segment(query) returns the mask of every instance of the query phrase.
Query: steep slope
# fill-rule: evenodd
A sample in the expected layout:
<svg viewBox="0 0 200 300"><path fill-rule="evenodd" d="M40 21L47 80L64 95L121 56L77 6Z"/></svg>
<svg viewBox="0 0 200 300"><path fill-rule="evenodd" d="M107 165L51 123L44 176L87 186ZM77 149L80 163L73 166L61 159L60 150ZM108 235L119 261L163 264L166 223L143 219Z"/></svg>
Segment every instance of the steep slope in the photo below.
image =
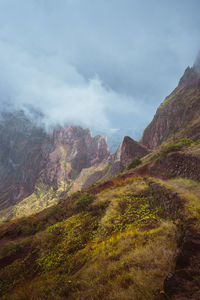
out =
<svg viewBox="0 0 200 300"><path fill-rule="evenodd" d="M89 132L79 127L60 128L53 131L48 140L48 145L52 145L46 160L45 167L41 169L35 184L35 191L21 202L25 201L22 211L27 203L46 203L53 206L33 215L8 221L0 225L0 299L39 299L96 299L117 300L148 299L153 300L172 299L176 300L199 299L200 255L200 144L198 138L199 102L199 76L195 68L189 68L181 80L178 87L159 109L158 114L144 134L147 146L152 148L161 145L151 152L145 147L126 136L115 154L111 154L107 151L105 138L99 136L93 139ZM140 157L142 162L139 166L128 171L124 169L134 157ZM166 112L166 119L161 115L159 111ZM194 139L186 138L187 134ZM176 134L175 126L179 127ZM122 174L114 175L123 170ZM4 216L9 211L3 211Z"/></svg>
<svg viewBox="0 0 200 300"><path fill-rule="evenodd" d="M141 158L148 154L148 149L144 146L135 141L131 137L125 136L121 145L117 149L116 153L110 155L107 160L102 161L100 164L96 164L91 167L86 169L82 169L80 174L74 182L70 191L71 192L75 192L83 188L87 187L96 182L101 181L108 180L108 179L124 170L126 168L133 158L138 157L136 158Z"/></svg>
<svg viewBox="0 0 200 300"><path fill-rule="evenodd" d="M16 220L10 221L0 225L0 294L2 299L101 299L190 299L199 299L199 286L198 279L200 275L200 271L198 267L200 254L200 209L199 202L200 182L176 177L167 180L151 177L147 174L138 176L142 167L150 170L157 162L150 153L149 162L145 162L147 158L143 159L144 165L124 173L106 182L97 184L70 197L36 215ZM189 153L196 145L184 146L180 149ZM200 153L196 148L195 153Z"/></svg>
<svg viewBox="0 0 200 300"><path fill-rule="evenodd" d="M147 155L148 153L148 149L141 144L135 141L129 137L127 136L125 136L123 141L121 149L120 158L121 168L125 168L131 161L134 157L141 158Z"/></svg>
<svg viewBox="0 0 200 300"><path fill-rule="evenodd" d="M40 182L42 181L44 184L52 187L56 190L60 189L66 191L70 189L70 185L73 180L77 177L83 168L87 168L91 166L100 162L105 159L109 157L109 152L106 140L104 137L100 136L92 137L90 132L87 128L85 130L80 127L69 126L65 128L60 128L53 131L50 137L51 142L55 149L49 154L48 162L46 167L43 171L40 178Z"/></svg>
<svg viewBox="0 0 200 300"><path fill-rule="evenodd" d="M122 171L134 157L142 157L149 152L146 148L128 137L125 137L122 144L114 154L110 154L108 148L106 138L100 135L93 137L88 129L84 129L78 126L57 127L48 134L43 129L38 127L21 112L15 112L11 114L4 114L0 124L0 140L1 144L0 157L1 162L0 169L1 182L0 183L0 221L31 214L39 211L58 202L60 198L86 187L100 180L106 180Z"/></svg>
<svg viewBox="0 0 200 300"><path fill-rule="evenodd" d="M0 226L1 247L0 258L0 278L1 286L0 290L2 299L53 299L86 299L90 298L101 299L151 299L162 290L162 285L166 275L173 270L174 263L177 251L176 236L178 232L172 221L167 221L168 216L181 208L181 199L152 181L153 179L147 181L134 176L126 179L119 179L112 181L112 188L101 186L97 194L83 192L38 215L4 224Z"/></svg>
<svg viewBox="0 0 200 300"><path fill-rule="evenodd" d="M192 68L188 67L186 70L177 87L164 101L160 106L157 111L152 121L149 126L145 130L142 139L142 144L151 149L154 149L160 145L170 137L175 140L182 137L187 137L196 140L200 138L200 71L198 66L200 61L199 57L196 62Z"/></svg>
<svg viewBox="0 0 200 300"><path fill-rule="evenodd" d="M90 131L81 127L69 126L62 128L56 128L48 135L43 129L38 127L21 112L3 114L0 124L0 207L0 219L2 220L35 212L55 203L62 192L68 193L73 182L77 177L83 168L87 168L99 163L108 158L109 154L107 143L105 138L101 136L92 137Z"/></svg>
<svg viewBox="0 0 200 300"><path fill-rule="evenodd" d="M23 112L17 112L15 113L6 113L1 116L0 129L0 209L9 207L9 206L21 201L25 197L33 192L35 183L38 178L41 171L45 166L47 162L46 151L48 147L48 142L47 137L44 131L36 126L25 116Z"/></svg>
<svg viewBox="0 0 200 300"><path fill-rule="evenodd" d="M138 167L130 171L131 173L144 175L151 176L159 177L163 179L168 179L179 176L184 178L188 178L194 180L200 181L200 140L194 141L191 139L185 138L181 138L178 142L172 143L163 143L160 147L149 154L142 159L142 164Z"/></svg>

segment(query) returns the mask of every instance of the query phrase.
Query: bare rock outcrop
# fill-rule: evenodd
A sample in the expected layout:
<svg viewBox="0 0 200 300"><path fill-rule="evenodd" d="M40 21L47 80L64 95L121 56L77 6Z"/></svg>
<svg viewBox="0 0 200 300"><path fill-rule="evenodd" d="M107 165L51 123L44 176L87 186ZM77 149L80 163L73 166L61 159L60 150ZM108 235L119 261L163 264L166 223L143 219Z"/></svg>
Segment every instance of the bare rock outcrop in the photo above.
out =
<svg viewBox="0 0 200 300"><path fill-rule="evenodd" d="M200 73L196 71L196 67L191 67L193 68L188 67L179 82L178 86L164 101L160 106L157 111L152 121L149 125L145 130L142 139L142 144L151 149L155 149L170 137L176 138L176 136L183 137L198 139L200 138L200 131L198 131L199 127L200 109Z"/></svg>
<svg viewBox="0 0 200 300"><path fill-rule="evenodd" d="M60 192L69 190L72 182L80 173L83 168L88 168L108 158L110 154L109 152L106 138L100 135L93 137L89 129L84 129L79 126L67 126L63 128L58 127L48 134L40 127L34 124L29 118L25 116L24 111L9 113L1 115L0 130L0 209L5 209L14 205L35 192L35 197L42 200L42 195L46 200L45 192L47 194L48 189L59 190Z"/></svg>
<svg viewBox="0 0 200 300"><path fill-rule="evenodd" d="M121 147L120 160L121 168L124 168L129 164L131 160L135 157L141 158L148 154L148 150L146 147L127 136L125 136Z"/></svg>

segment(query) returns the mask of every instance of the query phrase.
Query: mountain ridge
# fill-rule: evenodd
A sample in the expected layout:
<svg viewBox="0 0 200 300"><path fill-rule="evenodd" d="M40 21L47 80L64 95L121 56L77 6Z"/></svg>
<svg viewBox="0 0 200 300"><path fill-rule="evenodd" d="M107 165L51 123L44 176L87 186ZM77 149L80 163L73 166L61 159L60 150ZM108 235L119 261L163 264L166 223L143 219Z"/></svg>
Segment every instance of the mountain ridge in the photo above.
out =
<svg viewBox="0 0 200 300"><path fill-rule="evenodd" d="M200 138L198 131L199 127L197 126L195 129L195 119L198 123L198 119L200 114L200 103L199 99L200 81L200 74L195 71L194 67L188 67L181 78L178 85L170 95L162 102L157 111L151 123L147 127L144 131L143 136L141 141L144 145L150 149L154 149L160 145L165 141L170 138L177 138L186 137L196 139Z"/></svg>
<svg viewBox="0 0 200 300"><path fill-rule="evenodd" d="M0 218L1 221L33 213L45 208L56 203L61 196L80 190L80 188L89 186L99 180L106 180L124 169L128 164L133 156L143 156L147 153L147 149L135 142L130 138L125 138L122 144L114 154L110 153L108 147L106 138L101 135L92 137L90 129L84 129L79 126L56 127L47 134L41 127L36 126L22 111L9 114L5 114L4 119L1 124L2 128L0 132L1 142L1 164L0 168L1 176L1 188L0 201L1 205ZM132 142L132 151L130 146Z"/></svg>
<svg viewBox="0 0 200 300"><path fill-rule="evenodd" d="M40 173L40 180L51 187L42 197L43 202L50 195L57 198L56 202L52 199L51 206L31 215L12 219L0 224L0 294L3 300L10 299L18 300L49 299L93 299L120 300L145 299L160 300L168 299L177 300L200 298L199 282L200 274L199 266L200 256L200 142L199 138L200 102L200 77L193 68L187 68L178 86L159 107L153 121L144 132L142 143L138 143L127 136L114 154L109 154L106 149L106 141L98 137L93 140L88 132L81 129L71 127L53 132L50 138L56 143L51 150L50 164L49 168L44 168L44 174ZM75 172L70 175L73 159L79 157L82 164L82 157L77 150L79 145L88 153L87 144L92 144L90 156L86 161L86 167L81 169L75 164ZM74 174L75 180L68 183L72 193L66 193L67 189L59 189L57 179L67 179ZM74 130L79 136L81 131L82 141L72 139ZM137 164L132 164L132 159L137 157ZM36 189L35 193L40 197L40 191ZM28 205L34 199L29 199Z"/></svg>

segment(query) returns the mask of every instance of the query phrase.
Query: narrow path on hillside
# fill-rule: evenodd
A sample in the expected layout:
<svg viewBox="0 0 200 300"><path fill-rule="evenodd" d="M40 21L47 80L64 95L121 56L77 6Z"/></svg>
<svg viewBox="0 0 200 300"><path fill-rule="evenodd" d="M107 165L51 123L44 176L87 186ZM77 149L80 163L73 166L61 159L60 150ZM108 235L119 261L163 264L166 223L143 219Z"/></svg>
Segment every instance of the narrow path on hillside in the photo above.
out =
<svg viewBox="0 0 200 300"><path fill-rule="evenodd" d="M189 299L200 300L200 183L193 181L181 178L167 181L167 185L173 189L182 197L186 200L185 205L185 216L186 220L185 224L185 228L183 228L183 237L181 245L181 250L177 258L174 274L169 274L164 283L164 290L170 297L166 299L181 300L185 300Z"/></svg>

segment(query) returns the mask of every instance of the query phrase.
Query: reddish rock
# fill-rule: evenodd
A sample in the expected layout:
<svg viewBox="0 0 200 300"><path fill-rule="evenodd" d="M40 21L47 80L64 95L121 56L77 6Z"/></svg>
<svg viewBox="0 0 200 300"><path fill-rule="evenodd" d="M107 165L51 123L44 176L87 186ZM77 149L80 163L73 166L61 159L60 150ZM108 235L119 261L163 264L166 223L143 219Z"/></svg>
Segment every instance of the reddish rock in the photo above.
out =
<svg viewBox="0 0 200 300"><path fill-rule="evenodd" d="M0 126L0 209L5 208L18 202L28 195L33 192L35 183L41 171L45 166L47 161L43 149L45 149L47 142L47 137L44 131L36 126L33 125L31 121L26 118L23 112L3 114Z"/></svg>
<svg viewBox="0 0 200 300"><path fill-rule="evenodd" d="M129 164L131 160L135 157L141 158L148 154L148 151L146 147L135 141L131 138L127 136L125 136L121 147L120 160L121 167L124 168Z"/></svg>
<svg viewBox="0 0 200 300"><path fill-rule="evenodd" d="M95 164L99 163L103 160L108 158L110 153L109 152L107 142L105 137L99 135L94 137L92 137L89 129L84 129L79 126L68 126L64 128L59 128L53 131L50 138L52 142L54 149L49 155L48 161L47 165L43 171L41 180L47 185L52 186L56 189L58 188L59 182L63 181L68 184L78 176L83 168L88 168Z"/></svg>
<svg viewBox="0 0 200 300"><path fill-rule="evenodd" d="M170 137L176 138L176 136L179 132L179 137L187 137L196 139L200 138L199 124L200 112L200 73L198 73L195 66L194 67L186 69L184 74L179 83L177 88L170 94L160 106L157 111L152 121L149 125L145 130L142 139L142 144L151 149L155 149L157 147L165 141Z"/></svg>
<svg viewBox="0 0 200 300"><path fill-rule="evenodd" d="M83 168L87 168L108 158L110 154L108 148L106 138L99 135L92 138L90 130L81 128L80 126L68 126L64 128L57 128L48 135L44 130L36 126L25 116L23 112L16 112L3 115L0 124L0 209L6 208L19 202L34 192L36 184L44 184L56 190L62 182L70 185L71 180L75 179L79 174Z"/></svg>

